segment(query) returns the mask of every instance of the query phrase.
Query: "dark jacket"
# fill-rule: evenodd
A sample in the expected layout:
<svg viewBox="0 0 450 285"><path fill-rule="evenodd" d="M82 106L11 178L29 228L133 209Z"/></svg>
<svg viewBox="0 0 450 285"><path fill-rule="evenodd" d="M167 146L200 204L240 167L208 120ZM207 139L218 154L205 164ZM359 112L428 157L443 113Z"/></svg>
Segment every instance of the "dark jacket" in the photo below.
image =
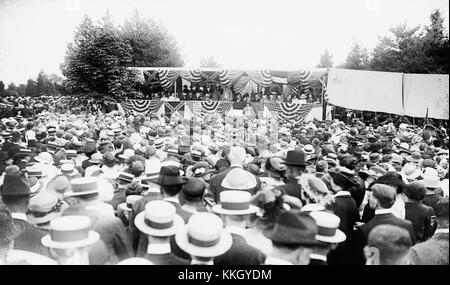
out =
<svg viewBox="0 0 450 285"><path fill-rule="evenodd" d="M318 259L310 258L310 261L309 265L328 265L327 261L325 261Z"/></svg>
<svg viewBox="0 0 450 285"><path fill-rule="evenodd" d="M357 261L356 256L357 256L353 249L353 230L355 223L359 221L359 215L358 208L355 201L352 196L348 195L343 196L339 196L335 197L335 201L331 204L325 207L327 210L331 211L340 218L339 229L345 233L346 237L345 242L339 244L336 249L330 252L328 256L328 263L331 265L340 265L355 264Z"/></svg>
<svg viewBox="0 0 450 285"><path fill-rule="evenodd" d="M259 250L247 244L246 240L241 236L236 234L232 234L233 243L231 248L224 254L214 258L214 265L259 265L263 264L266 258L265 254Z"/></svg>
<svg viewBox="0 0 450 285"><path fill-rule="evenodd" d="M20 229L21 234L14 241L14 249L29 251L49 257L51 257L50 250L46 247L42 245L41 241L42 237L47 233L34 227L26 221L19 219L13 219L14 222Z"/></svg>
<svg viewBox="0 0 450 285"><path fill-rule="evenodd" d="M428 240L433 234L433 229L432 218L434 215L434 210L430 207L425 205L420 202L405 202L405 219L412 222L414 234L416 242L422 242Z"/></svg>
<svg viewBox="0 0 450 285"><path fill-rule="evenodd" d="M147 254L143 257L145 258L152 262L156 265L189 265L190 263L189 261L181 258L177 256L172 253L168 253L164 254Z"/></svg>

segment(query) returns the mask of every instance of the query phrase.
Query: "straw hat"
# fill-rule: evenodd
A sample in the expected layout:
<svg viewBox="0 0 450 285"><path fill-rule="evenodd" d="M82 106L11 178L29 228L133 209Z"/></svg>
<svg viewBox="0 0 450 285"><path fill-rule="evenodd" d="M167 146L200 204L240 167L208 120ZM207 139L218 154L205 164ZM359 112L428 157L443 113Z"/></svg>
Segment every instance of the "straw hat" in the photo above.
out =
<svg viewBox="0 0 450 285"><path fill-rule="evenodd" d="M92 245L100 239L100 235L94 231L90 231L91 225L91 218L84 216L72 215L74 216L65 216L56 218L50 221L50 233L42 238L41 241L44 246L51 248L63 249L80 248Z"/></svg>
<svg viewBox="0 0 450 285"><path fill-rule="evenodd" d="M59 174L66 175L71 177L77 175L79 173L77 169L76 169L74 164L69 163L61 165L61 167L59 171Z"/></svg>
<svg viewBox="0 0 450 285"><path fill-rule="evenodd" d="M422 178L423 176L423 181L424 185L428 188L436 188L440 186L440 179L437 170L433 168L427 167L423 172Z"/></svg>
<svg viewBox="0 0 450 285"><path fill-rule="evenodd" d="M224 254L231 248L233 241L231 234L223 228L223 221L217 216L210 213L203 213L199 212L192 215L187 224L179 230L175 236L175 241L180 248L192 256L201 257L215 257Z"/></svg>
<svg viewBox="0 0 450 285"><path fill-rule="evenodd" d="M222 181L221 186L226 189L233 190L249 190L254 188L257 186L257 182L255 176L241 168L235 168L231 170L230 170Z"/></svg>
<svg viewBox="0 0 450 285"><path fill-rule="evenodd" d="M155 200L147 203L144 211L140 212L136 217L134 222L137 228L142 232L148 235L160 237L166 237L174 235L184 224L184 220L180 216L176 214L176 208L169 202L161 200Z"/></svg>
<svg viewBox="0 0 450 285"><path fill-rule="evenodd" d="M95 177L83 177L81 178L76 178L70 181L71 185L71 190L65 192L65 196L79 196L96 193L99 193L98 184L98 179Z"/></svg>
<svg viewBox="0 0 450 285"><path fill-rule="evenodd" d="M230 190L220 192L220 204L215 205L212 207L212 211L218 214L229 215L243 215L256 213L258 211L258 207L250 204L251 196L250 192L244 191Z"/></svg>
<svg viewBox="0 0 450 285"><path fill-rule="evenodd" d="M332 213L321 211L313 211L309 215L315 219L318 229L318 233L316 235L316 240L327 243L340 243L346 241L346 235L342 231L338 229L340 222L340 218L336 215Z"/></svg>
<svg viewBox="0 0 450 285"><path fill-rule="evenodd" d="M53 158L51 154L47 152L40 152L39 155L34 158L37 161L46 164L53 164L54 162Z"/></svg>
<svg viewBox="0 0 450 285"><path fill-rule="evenodd" d="M117 207L122 210L125 211L132 211L132 209L135 203L140 200L140 199L144 197L140 195L128 195L126 198L126 202L124 203L120 203Z"/></svg>

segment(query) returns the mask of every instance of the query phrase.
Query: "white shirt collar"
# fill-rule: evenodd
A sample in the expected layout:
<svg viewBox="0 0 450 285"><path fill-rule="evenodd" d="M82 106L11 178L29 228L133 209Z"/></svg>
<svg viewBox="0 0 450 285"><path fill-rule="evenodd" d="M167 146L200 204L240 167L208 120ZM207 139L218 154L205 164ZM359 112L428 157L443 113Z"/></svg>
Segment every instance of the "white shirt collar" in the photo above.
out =
<svg viewBox="0 0 450 285"><path fill-rule="evenodd" d="M242 165L238 164L232 164L231 163L230 168L235 167L243 168Z"/></svg>
<svg viewBox="0 0 450 285"><path fill-rule="evenodd" d="M179 204L179 199L176 197L165 197L163 200L170 202L173 202Z"/></svg>
<svg viewBox="0 0 450 285"><path fill-rule="evenodd" d="M349 191L341 191L337 192L335 195L334 193L334 197L347 196L351 196L351 195Z"/></svg>
<svg viewBox="0 0 450 285"><path fill-rule="evenodd" d="M155 244L148 244L147 250L147 254L157 254L155 255L162 254L166 254L171 252L171 248L170 243L157 243Z"/></svg>
<svg viewBox="0 0 450 285"><path fill-rule="evenodd" d="M291 262L281 259L274 257L267 257L264 263L266 265L294 265Z"/></svg>
<svg viewBox="0 0 450 285"><path fill-rule="evenodd" d="M375 215L385 214L392 213L393 213L391 208L387 209L376 209L375 211Z"/></svg>
<svg viewBox="0 0 450 285"><path fill-rule="evenodd" d="M198 261L194 259L192 259L191 264L192 265L214 265L214 264L213 260L208 261L206 262L202 261Z"/></svg>
<svg viewBox="0 0 450 285"><path fill-rule="evenodd" d="M28 222L27 217L27 215L23 213L11 213L11 215L13 219L17 219L22 220Z"/></svg>
<svg viewBox="0 0 450 285"><path fill-rule="evenodd" d="M327 257L326 256L312 253L311 252L310 257L311 259L320 260L327 262L325 261L327 261Z"/></svg>
<svg viewBox="0 0 450 285"><path fill-rule="evenodd" d="M435 234L441 233L445 233L448 234L449 233L449 229L447 228L445 229L437 229L435 232Z"/></svg>

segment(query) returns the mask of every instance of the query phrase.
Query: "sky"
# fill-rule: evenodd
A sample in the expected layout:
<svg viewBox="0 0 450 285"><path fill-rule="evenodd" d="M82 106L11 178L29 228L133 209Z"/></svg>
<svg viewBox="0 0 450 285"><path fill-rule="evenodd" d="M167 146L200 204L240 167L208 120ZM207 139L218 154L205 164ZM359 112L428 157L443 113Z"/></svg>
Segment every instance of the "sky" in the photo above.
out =
<svg viewBox="0 0 450 285"><path fill-rule="evenodd" d="M248 69L290 69L313 68L319 63L320 56L327 48L332 55L335 64L343 63L354 41L358 41L370 50L377 44L378 36L387 35L389 28L405 22L409 27L428 24L431 11L438 8L443 12L448 27L449 4L447 0L274 0L138 0L132 1L104 0L0 0L0 78L6 85L12 82L16 84L25 83L30 78L35 79L41 69L47 74L61 74L60 65L63 62L68 43L72 41L75 29L85 14L98 21L108 9L116 24L120 24L137 9L144 17L150 17L164 24L174 36L180 48L187 67L199 67L201 59L212 55L225 68Z"/></svg>

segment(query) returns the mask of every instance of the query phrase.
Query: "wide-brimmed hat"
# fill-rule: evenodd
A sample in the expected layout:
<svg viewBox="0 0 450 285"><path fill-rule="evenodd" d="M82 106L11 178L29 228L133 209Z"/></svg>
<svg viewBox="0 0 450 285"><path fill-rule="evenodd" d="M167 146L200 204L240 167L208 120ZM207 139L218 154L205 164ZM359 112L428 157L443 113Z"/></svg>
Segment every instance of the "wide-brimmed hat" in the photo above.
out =
<svg viewBox="0 0 450 285"><path fill-rule="evenodd" d="M34 225L44 224L49 222L54 219L61 216L63 211L68 205L58 199L58 195L54 192L49 191L45 191L37 194L30 199L28 208L30 215L28 218L29 222Z"/></svg>
<svg viewBox="0 0 450 285"><path fill-rule="evenodd" d="M416 179L420 177L422 173L419 168L415 165L411 163L406 163L402 168L401 173L403 173L407 179L412 180Z"/></svg>
<svg viewBox="0 0 450 285"><path fill-rule="evenodd" d="M423 184L424 182L425 187L430 188L436 188L440 186L440 180L437 169L432 168L428 167L426 168L425 168L422 175L423 179Z"/></svg>
<svg viewBox="0 0 450 285"><path fill-rule="evenodd" d="M73 176L77 176L75 175L79 174L78 170L76 169L74 164L70 163L65 163L67 164L62 164L60 170L59 169L59 174L60 174L72 177Z"/></svg>
<svg viewBox="0 0 450 285"><path fill-rule="evenodd" d="M64 175L57 175L48 181L46 188L47 191L51 191L64 195L64 193L69 192L71 189L70 178Z"/></svg>
<svg viewBox="0 0 450 285"><path fill-rule="evenodd" d="M241 168L234 168L229 171L226 175L221 184L222 187L229 190L247 190L254 189L257 185L257 181L255 176Z"/></svg>
<svg viewBox="0 0 450 285"><path fill-rule="evenodd" d="M315 237L317 241L328 243L340 243L346 241L346 235L342 231L338 229L340 222L340 218L335 214L323 211L312 211L309 216L313 217L316 222L318 228L318 232Z"/></svg>
<svg viewBox="0 0 450 285"><path fill-rule="evenodd" d="M286 155L285 161L283 163L288 166L298 166L302 167L306 166L305 157L305 153L301 150L298 149L294 150L289 150Z"/></svg>
<svg viewBox="0 0 450 285"><path fill-rule="evenodd" d="M65 249L86 247L92 245L100 239L100 235L96 232L91 230L91 220L88 216L74 215L66 216L58 217L50 221L50 234L42 237L41 241L43 245L50 248Z"/></svg>
<svg viewBox="0 0 450 285"><path fill-rule="evenodd" d="M212 211L218 214L229 215L243 215L256 213L258 211L258 207L250 204L251 196L250 192L245 191L233 190L229 190L225 191L220 191L220 204L217 204L212 207Z"/></svg>
<svg viewBox="0 0 450 285"><path fill-rule="evenodd" d="M187 224L178 231L175 236L175 240L178 246L184 251L192 256L201 257L214 257L219 256L227 252L231 248L233 241L231 234L223 228L223 222L219 217L211 213L204 213L200 212L192 215Z"/></svg>
<svg viewBox="0 0 450 285"><path fill-rule="evenodd" d="M90 163L96 164L100 164L102 162L103 156L101 153L96 153L92 154L90 159L89 160Z"/></svg>
<svg viewBox="0 0 450 285"><path fill-rule="evenodd" d="M17 174L8 174L4 176L3 184L0 188L0 195L5 196L15 196L30 195L32 194L27 178L21 175Z"/></svg>
<svg viewBox="0 0 450 285"><path fill-rule="evenodd" d="M34 157L35 160L42 163L47 164L53 164L54 162L53 158L51 154L47 152L40 152L38 156Z"/></svg>
<svg viewBox="0 0 450 285"><path fill-rule="evenodd" d="M317 245L318 243L315 238L318 232L318 229L315 221L309 214L302 212L287 211L280 214L273 225L267 228L262 233L273 242L288 245Z"/></svg>
<svg viewBox="0 0 450 285"><path fill-rule="evenodd" d="M421 156L420 152L412 152L412 154L407 156L406 155L406 160L410 162L419 163L421 160Z"/></svg>
<svg viewBox="0 0 450 285"><path fill-rule="evenodd" d="M123 210L124 211L132 211L132 209L135 203L140 200L140 199L144 197L140 195L129 195L126 197L126 201L125 203L121 203L117 206L118 208Z"/></svg>
<svg viewBox="0 0 450 285"><path fill-rule="evenodd" d="M180 168L174 165L169 165L167 166L162 166L159 173L159 177L155 180L155 183L162 186L169 186L186 184L189 180L185 177L181 177L180 174Z"/></svg>
<svg viewBox="0 0 450 285"><path fill-rule="evenodd" d="M122 155L121 153L118 157L126 160L134 155L135 155L135 151L132 149L125 149Z"/></svg>
<svg viewBox="0 0 450 285"><path fill-rule="evenodd" d="M202 177L210 173L216 172L215 171L208 162L204 161L200 161L202 162L196 162L191 169L194 177Z"/></svg>
<svg viewBox="0 0 450 285"><path fill-rule="evenodd" d="M71 186L70 190L64 193L65 196L80 196L90 194L99 193L98 183L98 179L95 177L84 177L80 178L76 178L71 180L70 182Z"/></svg>
<svg viewBox="0 0 450 285"><path fill-rule="evenodd" d="M136 227L142 232L148 235L160 237L166 237L170 236L175 235L178 230L184 225L184 220L180 216L176 214L176 208L169 202L161 200L155 200L147 203L144 211L140 212L136 217L134 222Z"/></svg>

